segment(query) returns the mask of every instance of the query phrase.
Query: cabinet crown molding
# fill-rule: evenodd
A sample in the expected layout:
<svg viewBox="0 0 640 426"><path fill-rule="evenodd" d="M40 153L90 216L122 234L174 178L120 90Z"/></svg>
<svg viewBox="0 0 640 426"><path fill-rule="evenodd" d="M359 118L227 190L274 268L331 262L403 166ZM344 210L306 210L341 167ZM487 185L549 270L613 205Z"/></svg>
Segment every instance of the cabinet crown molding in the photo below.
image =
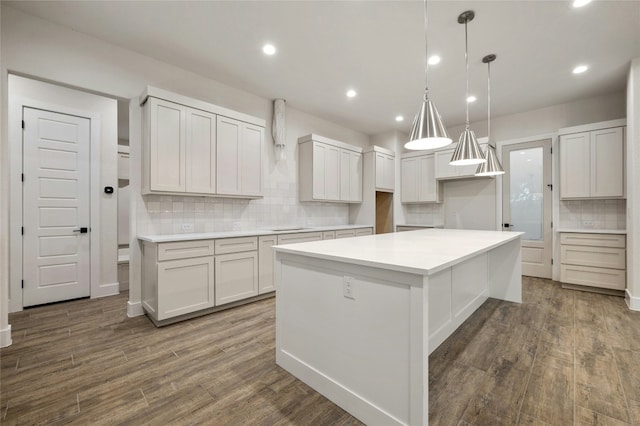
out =
<svg viewBox="0 0 640 426"><path fill-rule="evenodd" d="M624 119L619 119L586 124L582 125L562 128L557 131L559 136L563 135L604 129L623 126L626 126L626 121L628 120Z"/></svg>

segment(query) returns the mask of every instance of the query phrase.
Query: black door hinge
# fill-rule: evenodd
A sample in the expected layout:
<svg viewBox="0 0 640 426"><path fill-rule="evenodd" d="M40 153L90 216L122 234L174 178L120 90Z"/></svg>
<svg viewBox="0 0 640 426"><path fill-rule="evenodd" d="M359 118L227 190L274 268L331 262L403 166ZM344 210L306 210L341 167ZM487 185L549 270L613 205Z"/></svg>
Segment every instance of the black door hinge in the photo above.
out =
<svg viewBox="0 0 640 426"><path fill-rule="evenodd" d="M25 121L23 120L22 119L21 124L22 129L25 129Z"/></svg>
<svg viewBox="0 0 640 426"><path fill-rule="evenodd" d="M24 182L24 175L22 172L21 177L21 181Z"/></svg>
<svg viewBox="0 0 640 426"><path fill-rule="evenodd" d="M24 227L21 227L21 235L24 235Z"/></svg>
<svg viewBox="0 0 640 426"><path fill-rule="evenodd" d="M24 289L24 280L21 280L21 288Z"/></svg>
<svg viewBox="0 0 640 426"><path fill-rule="evenodd" d="M552 155L553 151L552 146L550 149L550 152Z"/></svg>
<svg viewBox="0 0 640 426"><path fill-rule="evenodd" d="M554 263L553 257L551 260L551 265L555 264Z"/></svg>
<svg viewBox="0 0 640 426"><path fill-rule="evenodd" d="M548 186L552 192L553 190L553 185L551 184L547 184L547 188Z"/></svg>
<svg viewBox="0 0 640 426"><path fill-rule="evenodd" d="M553 221L551 221L551 228L553 228Z"/></svg>

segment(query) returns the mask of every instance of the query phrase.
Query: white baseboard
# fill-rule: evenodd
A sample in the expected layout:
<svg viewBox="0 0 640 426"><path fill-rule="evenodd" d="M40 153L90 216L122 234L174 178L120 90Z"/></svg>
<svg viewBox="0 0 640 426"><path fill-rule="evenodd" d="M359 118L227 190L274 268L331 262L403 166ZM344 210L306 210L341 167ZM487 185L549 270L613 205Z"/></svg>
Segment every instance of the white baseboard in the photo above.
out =
<svg viewBox="0 0 640 426"><path fill-rule="evenodd" d="M4 329L0 330L0 347L7 347L11 345L12 344L11 333L11 326L10 324Z"/></svg>
<svg viewBox="0 0 640 426"><path fill-rule="evenodd" d="M128 301L127 304L127 316L130 317L135 317L144 315L144 312L141 301L135 302Z"/></svg>
<svg viewBox="0 0 640 426"><path fill-rule="evenodd" d="M91 298L99 298L108 296L119 295L119 281L114 283L110 283L102 284L91 290Z"/></svg>
<svg viewBox="0 0 640 426"><path fill-rule="evenodd" d="M627 288L625 291L625 299L626 303L629 308L630 309L636 311L640 311L640 297L633 297Z"/></svg>

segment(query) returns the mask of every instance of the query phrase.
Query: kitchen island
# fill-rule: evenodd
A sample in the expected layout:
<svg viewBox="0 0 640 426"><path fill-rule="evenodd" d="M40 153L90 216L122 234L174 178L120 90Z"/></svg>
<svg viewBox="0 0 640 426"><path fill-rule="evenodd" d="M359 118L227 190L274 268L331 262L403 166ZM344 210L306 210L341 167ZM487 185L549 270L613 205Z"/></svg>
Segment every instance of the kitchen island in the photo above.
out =
<svg viewBox="0 0 640 426"><path fill-rule="evenodd" d="M428 355L450 335L489 297L521 303L520 232L429 229L425 230L367 236L338 241L324 241L276 246L276 363L365 423L373 425L428 424Z"/></svg>

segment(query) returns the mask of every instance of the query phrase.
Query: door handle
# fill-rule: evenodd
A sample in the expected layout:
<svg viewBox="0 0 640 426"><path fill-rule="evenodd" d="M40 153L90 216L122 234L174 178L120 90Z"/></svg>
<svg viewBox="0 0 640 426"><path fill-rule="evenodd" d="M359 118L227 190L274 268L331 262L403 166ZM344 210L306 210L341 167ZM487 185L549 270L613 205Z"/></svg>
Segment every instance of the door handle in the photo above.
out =
<svg viewBox="0 0 640 426"><path fill-rule="evenodd" d="M74 229L73 232L84 233L82 234L87 233L88 233L88 227L82 227L78 229Z"/></svg>
<svg viewBox="0 0 640 426"><path fill-rule="evenodd" d="M503 223L503 227L505 228L509 228L514 226L514 224L507 223Z"/></svg>

